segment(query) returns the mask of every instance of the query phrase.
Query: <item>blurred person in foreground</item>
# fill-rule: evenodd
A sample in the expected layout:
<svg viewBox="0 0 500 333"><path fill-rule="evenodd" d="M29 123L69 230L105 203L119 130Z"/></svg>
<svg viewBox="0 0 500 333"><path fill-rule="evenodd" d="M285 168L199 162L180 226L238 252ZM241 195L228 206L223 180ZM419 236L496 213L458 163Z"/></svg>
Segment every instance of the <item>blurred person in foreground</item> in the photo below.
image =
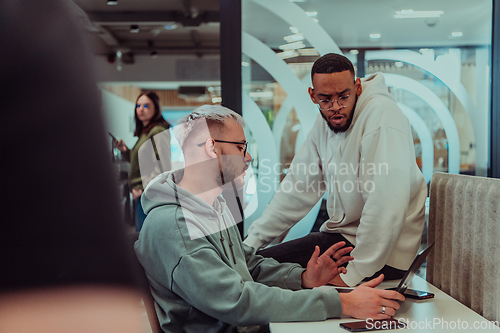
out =
<svg viewBox="0 0 500 333"><path fill-rule="evenodd" d="M7 195L2 200L2 240L0 244L0 332L37 333L83 332L87 333L140 332L144 325L140 305L140 293L125 241L124 225L120 218L113 171L110 163L96 83L91 74L90 55L65 1L59 0L36 1L2 0L0 4L0 39L5 47L0 50L0 77L4 104L0 126L0 145L3 156L1 170L4 177L3 185Z"/></svg>
<svg viewBox="0 0 500 333"><path fill-rule="evenodd" d="M145 218L145 214L141 204L140 198L144 189L152 178L159 174L160 170L155 170L156 163L140 163L143 161L151 161L152 153L156 147L156 142L161 143L161 149L159 150L162 154L163 168L164 171L171 169L170 158L171 153L170 148L170 135L168 131L170 124L162 117L159 96L153 92L139 94L135 104L134 118L135 120L135 130L134 134L138 139L132 149L128 148L122 139L116 143L124 158L130 162L129 181L129 185L133 199L136 203L135 208L135 221L136 231L140 231ZM155 144L153 147L151 137L155 137Z"/></svg>
<svg viewBox="0 0 500 333"><path fill-rule="evenodd" d="M324 248L341 241L354 248L351 255L355 258L347 264L347 274L337 276L329 283L340 286L354 286L364 279L369 279L383 274L388 279L400 279L411 264L418 250L425 221L426 182L416 163L413 139L410 123L389 91L381 72L362 79L356 78L352 63L342 55L332 53L319 58L311 68L312 86L309 90L310 99L317 105L319 111L312 129L290 165L290 170L261 217L250 226L245 243L259 250L258 254L284 262L296 262L305 267L309 254L318 243ZM329 218L321 225L320 232L314 232L301 238L266 248L274 239L283 237L290 228L304 217L326 193L327 199L327 210Z"/></svg>
<svg viewBox="0 0 500 333"><path fill-rule="evenodd" d="M315 321L344 316L383 319L393 315L399 307L398 300L405 300L402 295L394 291L374 289L383 279L383 275L349 292L341 295L333 288L318 288L346 270L340 265L353 259L345 254L353 248L341 248L346 243L340 242L330 247L320 256L320 247L315 248L305 269L297 264L281 264L274 260L255 255L252 248L243 244L235 221L221 193L226 189L243 188L245 171L252 159L247 150L247 143L243 128L245 124L241 116L225 107L204 105L180 121L173 130L185 156L185 168L162 174L150 182L142 197L142 202L148 215L135 247L137 255L147 274L162 329L166 332L235 332L239 330L265 329L269 322Z"/></svg>

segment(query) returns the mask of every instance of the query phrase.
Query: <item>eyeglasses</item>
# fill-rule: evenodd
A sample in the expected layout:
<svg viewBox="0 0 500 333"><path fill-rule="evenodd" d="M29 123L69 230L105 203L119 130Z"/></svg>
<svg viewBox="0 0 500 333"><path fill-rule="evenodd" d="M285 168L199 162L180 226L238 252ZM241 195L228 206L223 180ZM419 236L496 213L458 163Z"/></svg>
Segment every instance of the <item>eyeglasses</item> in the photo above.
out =
<svg viewBox="0 0 500 333"><path fill-rule="evenodd" d="M244 156L246 156L247 149L248 143L247 141L243 142L236 142L220 140L212 139L215 142L224 143L228 143L237 145L244 146L243 155ZM199 147L201 147L206 144L206 142L202 142L202 143L196 145Z"/></svg>
<svg viewBox="0 0 500 333"><path fill-rule="evenodd" d="M346 108L349 104L348 100L350 96L351 95L345 95L347 96L342 96L335 100L333 99L319 100L318 103L318 107L320 111L330 111L333 107L333 103L336 102L342 108Z"/></svg>

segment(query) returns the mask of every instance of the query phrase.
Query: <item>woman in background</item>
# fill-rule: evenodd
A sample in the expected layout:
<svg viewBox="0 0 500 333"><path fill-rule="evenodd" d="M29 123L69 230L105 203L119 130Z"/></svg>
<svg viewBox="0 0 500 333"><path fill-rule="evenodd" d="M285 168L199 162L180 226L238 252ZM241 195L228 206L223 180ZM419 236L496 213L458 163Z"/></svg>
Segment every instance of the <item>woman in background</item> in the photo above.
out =
<svg viewBox="0 0 500 333"><path fill-rule="evenodd" d="M158 94L152 92L142 93L137 99L135 105L135 129L134 136L140 137L133 148L129 149L121 139L116 147L122 152L122 156L130 162L129 183L133 198L136 203L136 208L135 221L136 231L140 231L146 215L143 210L140 200L144 188L150 180L160 172L154 172L149 170L150 160L145 163L141 148L141 161L139 158L139 153L141 146L153 137L158 134L169 129L170 124L162 118ZM161 148L162 152L167 152L167 158L162 158L163 171L170 170L170 145L168 132L166 132L166 139L161 139ZM155 147L151 143L147 146ZM156 157L148 157L151 159ZM146 168L149 171L145 172Z"/></svg>

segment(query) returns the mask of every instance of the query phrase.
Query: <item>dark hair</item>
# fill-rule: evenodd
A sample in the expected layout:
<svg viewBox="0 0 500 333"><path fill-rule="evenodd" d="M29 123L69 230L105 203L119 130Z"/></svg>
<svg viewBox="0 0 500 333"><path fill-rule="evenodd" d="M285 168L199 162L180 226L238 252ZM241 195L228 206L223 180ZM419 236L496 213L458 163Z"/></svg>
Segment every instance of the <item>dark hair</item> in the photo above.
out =
<svg viewBox="0 0 500 333"><path fill-rule="evenodd" d="M160 104L158 95L154 92L149 92L145 93L141 93L137 98L134 107L135 129L134 136L140 136L143 132L149 132L155 125L162 124L167 130L171 125L162 117ZM143 124L138 118L137 113L137 100L142 96L147 96L153 103L155 110L154 114L148 125L145 128Z"/></svg>
<svg viewBox="0 0 500 333"><path fill-rule="evenodd" d="M326 74L342 72L348 70L349 70L354 78L355 74L353 65L349 59L342 55L333 53L329 53L317 59L313 65L311 72L311 80L316 73L322 74Z"/></svg>

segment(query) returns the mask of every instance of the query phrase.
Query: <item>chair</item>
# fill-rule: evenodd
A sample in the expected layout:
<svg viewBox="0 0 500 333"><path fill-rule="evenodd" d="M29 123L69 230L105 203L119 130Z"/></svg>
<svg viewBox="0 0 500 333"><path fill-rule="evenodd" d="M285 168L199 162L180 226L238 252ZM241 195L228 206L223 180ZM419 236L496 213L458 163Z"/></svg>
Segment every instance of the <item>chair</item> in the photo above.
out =
<svg viewBox="0 0 500 333"><path fill-rule="evenodd" d="M435 173L431 179L428 242L435 242L435 247L427 259L427 281L434 285L476 312L492 321L500 321L500 252L499 248L500 230L500 180L496 179L471 176Z"/></svg>
<svg viewBox="0 0 500 333"><path fill-rule="evenodd" d="M139 236L139 233L132 233L127 237L133 252L133 263L138 273L138 277L140 285L143 290L143 301L146 311L151 328L153 333L161 333L163 332L160 325L156 312L154 303L154 299L150 291L150 287L149 282L144 269L140 263L135 253L134 248L134 244L137 240Z"/></svg>

